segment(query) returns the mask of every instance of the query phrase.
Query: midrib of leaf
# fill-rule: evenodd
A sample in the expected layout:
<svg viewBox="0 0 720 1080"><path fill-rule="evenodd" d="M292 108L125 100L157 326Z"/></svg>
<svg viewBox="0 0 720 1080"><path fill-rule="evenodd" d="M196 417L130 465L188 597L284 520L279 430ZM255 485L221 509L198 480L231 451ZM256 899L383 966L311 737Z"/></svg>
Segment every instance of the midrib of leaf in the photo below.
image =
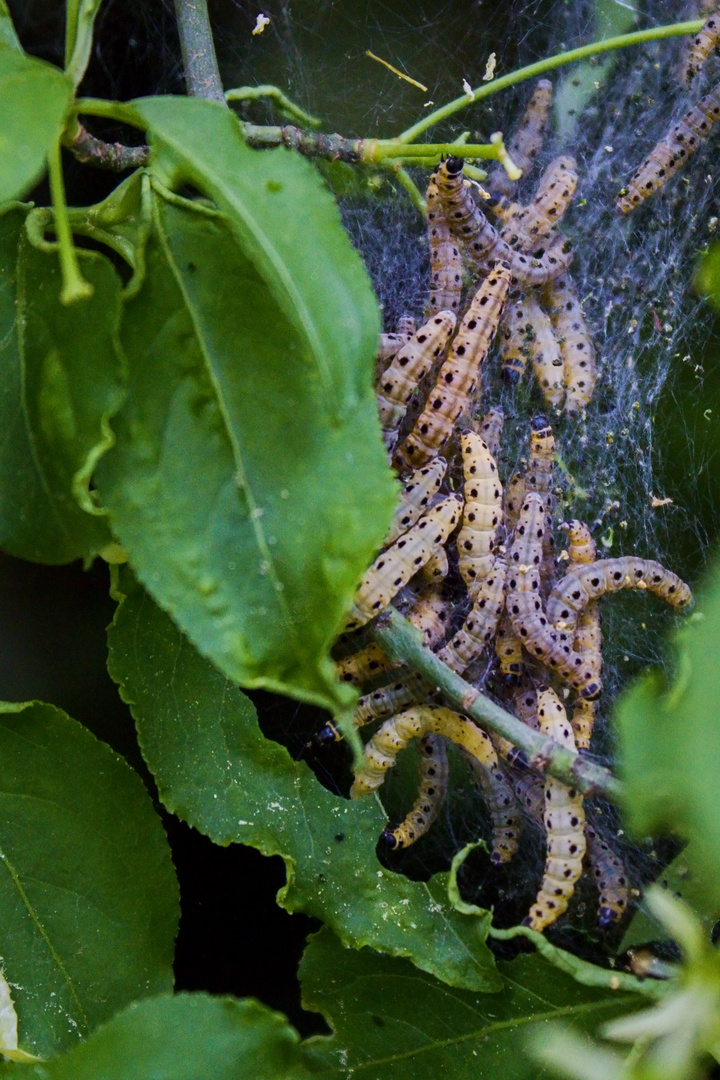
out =
<svg viewBox="0 0 720 1080"><path fill-rule="evenodd" d="M89 1022L73 981L51 941L49 935L32 905L21 883L19 874L5 854L4 849L0 846L0 862L5 866L34 926L46 945L51 957L61 974L81 1015L86 1030L89 1026Z"/></svg>
<svg viewBox="0 0 720 1080"><path fill-rule="evenodd" d="M174 258L168 246L156 204L153 204L155 226L166 259L182 297L194 330L196 340L204 360L207 373L214 388L226 431L232 447L237 474L243 481L243 488L249 508L249 518L259 551L269 569L267 577L272 584L273 597L292 642L296 644L296 633L284 594L284 586L275 566L260 518L255 512L259 506L247 477L242 451L233 429L228 413L220 384L216 378L210 352L196 316L195 309L188 294Z"/></svg>
<svg viewBox="0 0 720 1080"><path fill-rule="evenodd" d="M169 146L179 160L189 162L204 182L208 191L220 196L235 212L254 239L279 277L291 304L291 309L287 313L294 322L293 314L296 313L307 339L325 391L329 411L337 420L337 410L335 405L330 362L315 325L315 321L293 279L293 275L268 235L253 215L249 207L234 190L228 188L216 175L203 167L203 162L195 157L184 143L176 143L163 128L162 136L153 133L155 138Z"/></svg>
<svg viewBox="0 0 720 1080"><path fill-rule="evenodd" d="M533 1024L566 1017L575 1017L594 1010L615 1007L617 1003L625 1000L632 1001L632 996L616 997L604 1003L591 1002L580 1005L573 1005L555 1008L543 1013L498 1022L477 1030L443 1040L435 1040L417 1048L375 1059L367 1060L353 1065L352 1069L353 1075L369 1068L374 1068L417 1057L430 1052L451 1047L474 1040L485 1040L489 1037L508 1029L515 1029Z"/></svg>

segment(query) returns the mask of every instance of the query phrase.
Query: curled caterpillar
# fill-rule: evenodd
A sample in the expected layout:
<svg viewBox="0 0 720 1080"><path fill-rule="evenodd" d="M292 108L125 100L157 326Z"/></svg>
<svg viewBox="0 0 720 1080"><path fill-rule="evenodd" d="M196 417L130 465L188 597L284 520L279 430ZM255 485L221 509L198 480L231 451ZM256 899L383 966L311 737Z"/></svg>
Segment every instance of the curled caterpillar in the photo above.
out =
<svg viewBox="0 0 720 1080"><path fill-rule="evenodd" d="M550 319L533 295L526 298L525 309L530 329L527 339L527 346L535 375L546 403L553 407L559 407L564 400L563 362Z"/></svg>
<svg viewBox="0 0 720 1080"><path fill-rule="evenodd" d="M498 407L492 407L482 418L479 422L475 422L474 429L484 441L493 457L497 460L500 449L501 436L504 423L504 417L503 410Z"/></svg>
<svg viewBox="0 0 720 1080"><path fill-rule="evenodd" d="M378 614L386 607L397 593L444 543L457 524L463 500L456 496L449 496L425 513L413 527L377 558L366 573L353 601L345 625L346 630L357 629Z"/></svg>
<svg viewBox="0 0 720 1080"><path fill-rule="evenodd" d="M410 340L398 350L391 363L380 379L376 394L384 438L388 446L392 445L396 437L395 433L405 414L408 404L421 380L431 368L433 361L443 353L456 325L455 315L449 311L442 311L426 322Z"/></svg>
<svg viewBox="0 0 720 1080"><path fill-rule="evenodd" d="M459 312L462 287L462 266L460 252L456 242L445 219L434 174L429 181L426 198L430 260L430 280L429 295L425 311L426 319L443 310Z"/></svg>
<svg viewBox="0 0 720 1080"><path fill-rule="evenodd" d="M526 177L543 144L549 120L553 89L550 81L542 78L537 84L529 103L516 129L508 140L507 149L513 161ZM496 166L490 172L485 182L490 190L496 195L509 197L516 186L501 166Z"/></svg>
<svg viewBox="0 0 720 1080"><path fill-rule="evenodd" d="M438 654L439 658L456 672L461 675L471 663L480 656L486 647L492 642L498 622L504 606L504 590L507 567L506 561L499 556L494 559L493 570L479 582L473 593L473 605L462 626Z"/></svg>
<svg viewBox="0 0 720 1080"><path fill-rule="evenodd" d="M526 255L512 247L503 239L474 201L471 191L462 176L463 162L461 158L449 158L438 167L437 181L444 212L452 232L463 244L470 259L482 268L495 260L506 262L511 269L511 285L516 286L526 283L540 285L564 272L572 260L571 246L567 240L558 237L547 249L539 249L532 255Z"/></svg>
<svg viewBox="0 0 720 1080"><path fill-rule="evenodd" d="M504 265L498 265L488 275L476 293L452 343L449 355L440 368L435 385L422 412L413 429L399 449L397 455L399 460L410 467L421 466L435 456L451 435L456 421L469 403L475 388L480 366L486 355L496 330L509 285L510 273Z"/></svg>
<svg viewBox="0 0 720 1080"><path fill-rule="evenodd" d="M385 717L391 716L408 706L417 704L427 697L430 691L427 683L416 673L411 673L406 676L360 697L357 703L353 716L353 724L359 728ZM333 727L332 738L337 740L340 736ZM326 741L322 736L321 732L320 741ZM332 726L327 724L328 729Z"/></svg>
<svg viewBox="0 0 720 1080"><path fill-rule="evenodd" d="M546 291L546 298L550 308L550 318L559 347L563 365L563 377L566 388L565 414L575 417L580 415L591 399L597 379L596 353L575 288L568 274L548 284Z"/></svg>
<svg viewBox="0 0 720 1080"><path fill-rule="evenodd" d="M710 55L720 42L720 9L712 12L699 32L691 43L683 63L680 74L681 81L688 87L704 65Z"/></svg>
<svg viewBox="0 0 720 1080"><path fill-rule="evenodd" d="M500 326L499 334L501 345L501 376L506 383L516 384L521 381L530 358L529 335L533 332L527 305L527 298L523 295L508 304L503 314Z"/></svg>
<svg viewBox="0 0 720 1080"><path fill-rule="evenodd" d="M612 593L625 589L645 589L665 600L674 607L680 609L687 607L693 600L691 590L679 577L666 569L659 562L628 556L612 559L607 559L574 568L551 591L547 605L547 615L552 625L563 630L575 631L578 617L592 601L607 593Z"/></svg>
<svg viewBox="0 0 720 1080"><path fill-rule="evenodd" d="M567 681L585 697L590 699L599 695L601 687L594 668L588 664L586 658L572 649L572 637L567 633L554 629L544 611L541 597L540 568L542 561L542 543L545 531L545 512L540 494L532 492L527 495L523 503L510 550L506 592L506 608L515 632L530 655L541 659L549 668Z"/></svg>
<svg viewBox="0 0 720 1080"><path fill-rule="evenodd" d="M627 213L664 186L668 181L696 150L701 139L705 137L720 117L720 84L718 84L671 129L670 133L655 146L641 166L635 172L619 195L616 206L623 213Z"/></svg>
<svg viewBox="0 0 720 1080"><path fill-rule="evenodd" d="M592 825L586 824L585 828L588 867L599 891L600 897L597 918L598 926L603 930L609 929L621 920L627 909L629 898L629 886L626 868L622 860L600 836Z"/></svg>
<svg viewBox="0 0 720 1080"><path fill-rule="evenodd" d="M425 511L433 497L440 489L448 465L444 458L438 456L426 466L413 472L403 484L400 500L384 543L390 545L412 526Z"/></svg>
<svg viewBox="0 0 720 1080"><path fill-rule="evenodd" d="M544 821L547 837L547 849L544 875L541 887L527 917L523 920L523 924L541 932L566 910L577 880L581 876L586 844L584 832L585 820L582 795L549 775L544 784ZM541 732L571 750L575 749L572 732L563 707L554 691L545 689L538 696L538 719Z"/></svg>
<svg viewBox="0 0 720 1080"><path fill-rule="evenodd" d="M494 552L497 530L502 521L502 489L495 460L481 436L469 431L463 433L460 438L464 479L464 503L462 524L457 536L457 545L460 573L467 587L471 600L475 599L478 583L492 571L495 561Z"/></svg>
<svg viewBox="0 0 720 1080"><path fill-rule="evenodd" d="M509 618L506 612L501 618L498 631L495 640L495 652L499 662L499 671L504 683L510 685L518 681L522 674L523 664L522 646L520 641L513 629Z"/></svg>
<svg viewBox="0 0 720 1080"><path fill-rule="evenodd" d="M418 767L420 779L417 798L412 808L403 820L398 826L386 828L381 835L381 840L389 849L397 849L409 847L426 834L438 816L446 797L448 782L448 761L445 741L442 737L429 733L421 740Z"/></svg>
<svg viewBox="0 0 720 1080"><path fill-rule="evenodd" d="M514 214L507 225L499 233L512 247L530 249L536 244L537 240L547 235L555 226L565 213L574 195L578 180L575 160L570 157L561 156L551 163L541 178L531 203Z"/></svg>

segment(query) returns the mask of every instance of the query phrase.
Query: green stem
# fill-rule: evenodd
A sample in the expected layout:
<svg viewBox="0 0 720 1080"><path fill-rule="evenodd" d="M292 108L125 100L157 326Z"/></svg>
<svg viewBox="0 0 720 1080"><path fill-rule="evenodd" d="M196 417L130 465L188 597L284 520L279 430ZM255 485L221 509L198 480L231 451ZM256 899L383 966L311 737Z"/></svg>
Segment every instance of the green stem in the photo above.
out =
<svg viewBox="0 0 720 1080"><path fill-rule="evenodd" d="M65 68L66 72L76 89L82 80L89 62L92 48L94 25L102 0L68 0L66 9Z"/></svg>
<svg viewBox="0 0 720 1080"><path fill-rule="evenodd" d="M60 144L56 141L48 156L49 181L54 213L54 225L58 243L60 263L63 285L60 299L63 304L68 305L92 295L94 289L82 276L79 266L71 230L66 202L62 170Z"/></svg>
<svg viewBox="0 0 720 1080"><path fill-rule="evenodd" d="M529 727L470 685L423 645L420 633L394 609L389 608L378 619L371 635L392 659L404 663L422 675L450 704L485 728L503 737L525 752L529 760L563 782L588 795L600 794L616 802L622 801L623 789L621 783L605 768L569 750Z"/></svg>
<svg viewBox="0 0 720 1080"><path fill-rule="evenodd" d="M412 179L404 168L400 167L392 167L390 170L395 177L408 194L412 202L424 219L426 215L426 202L422 194Z"/></svg>
<svg viewBox="0 0 720 1080"><path fill-rule="evenodd" d="M275 86L266 84L253 87L243 87L231 89L225 92L225 100L229 102L264 99L272 100L279 112L291 119L315 129L320 126L321 121L317 118L306 112L289 99L281 89Z"/></svg>
<svg viewBox="0 0 720 1080"><path fill-rule="evenodd" d="M386 159L402 158L411 161L417 158L427 158L438 162L443 155L455 156L466 159L488 159L499 160L503 155L502 143L472 144L443 143L439 144L403 144L395 140L378 140L374 145L372 152L372 159L376 164Z"/></svg>
<svg viewBox="0 0 720 1080"><path fill-rule="evenodd" d="M183 60L186 84L188 95L217 101L225 104L225 100L214 46L206 0L175 0L174 4Z"/></svg>
<svg viewBox="0 0 720 1080"><path fill-rule="evenodd" d="M602 53L651 41L689 34L697 33L705 23L699 19L631 33L601 40L579 48L557 54L544 60L527 66L485 84L468 94L464 94L429 114L398 136L398 141L402 143L412 142L420 135L436 124L470 105L520 82L536 77L563 66Z"/></svg>

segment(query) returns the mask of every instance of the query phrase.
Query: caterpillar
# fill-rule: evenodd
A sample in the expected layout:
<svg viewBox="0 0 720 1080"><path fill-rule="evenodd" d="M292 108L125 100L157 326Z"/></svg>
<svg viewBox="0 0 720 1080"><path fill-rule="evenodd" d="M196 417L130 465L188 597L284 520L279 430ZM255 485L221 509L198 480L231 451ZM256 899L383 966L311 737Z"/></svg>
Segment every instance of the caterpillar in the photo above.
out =
<svg viewBox="0 0 720 1080"><path fill-rule="evenodd" d="M550 232L565 213L574 195L578 181L575 159L569 157L561 156L551 163L541 178L531 203L514 214L507 225L500 231L500 236L513 247L532 248L536 241Z"/></svg>
<svg viewBox="0 0 720 1080"><path fill-rule="evenodd" d="M509 618L506 612L501 618L498 631L495 640L495 652L499 662L499 671L504 683L510 685L516 682L522 674L523 665L522 646L520 641L513 629Z"/></svg>
<svg viewBox="0 0 720 1080"><path fill-rule="evenodd" d="M440 581L448 576L449 570L449 563L447 553L445 547L439 547L432 555L420 572L420 578L425 581L430 582L435 582Z"/></svg>
<svg viewBox="0 0 720 1080"><path fill-rule="evenodd" d="M543 826L544 798L544 782L541 777L533 773L528 773L514 777L513 785L517 802L522 806L529 817L539 825Z"/></svg>
<svg viewBox="0 0 720 1080"><path fill-rule="evenodd" d="M543 611L539 571L542 561L542 542L545 530L545 515L543 502L539 494L532 492L527 495L523 504L515 531L514 541L510 550L506 594L506 607L515 632L530 655L540 658L544 663L589 699L598 696L601 686L593 668L582 654L574 652L570 635L554 629Z"/></svg>
<svg viewBox="0 0 720 1080"><path fill-rule="evenodd" d="M572 259L571 245L565 238L557 238L547 250L539 249L532 255L526 255L512 247L503 239L475 203L470 189L462 175L463 159L451 157L442 162L438 169L437 182L444 212L452 232L464 245L468 256L481 268L496 259L507 263L512 273L511 284L515 286L525 283L540 285L566 271Z"/></svg>
<svg viewBox="0 0 720 1080"><path fill-rule="evenodd" d="M530 319L527 308L526 297L522 296L507 306L502 318L500 328L501 354L501 378L509 384L516 384L520 382L525 372L530 356L529 342L528 338L531 331Z"/></svg>
<svg viewBox="0 0 720 1080"><path fill-rule="evenodd" d="M535 691L530 687L517 688L512 700L512 710L517 718L534 730L538 729L537 712L537 703ZM492 734L491 738L498 754L507 760L509 764L525 770L528 765L526 755L517 749L512 742L496 734Z"/></svg>
<svg viewBox="0 0 720 1080"><path fill-rule="evenodd" d="M402 346L381 378L376 394L384 438L388 446L393 444L396 430L405 414L408 404L421 380L431 368L433 361L442 354L455 329L456 321L455 315L449 311L442 311L428 320L406 344Z"/></svg>
<svg viewBox="0 0 720 1080"><path fill-rule="evenodd" d="M422 633L424 647L433 648L443 640L446 634L450 611L450 606L443 598L439 587L432 585L423 590L408 610L407 619ZM397 667L396 663L392 662L376 642L371 642L358 652L344 658L336 663L337 674L341 681L359 685Z"/></svg>
<svg viewBox="0 0 720 1080"><path fill-rule="evenodd" d="M462 524L457 536L457 544L460 573L467 587L470 598L474 601L478 583L493 569L495 560L494 551L497 530L502 521L502 486L499 480L496 462L482 438L471 431L463 433L460 438L464 481L464 504Z"/></svg>
<svg viewBox="0 0 720 1080"><path fill-rule="evenodd" d="M579 617L574 640L574 650L585 654L589 664L593 667L596 678L600 677L602 666L602 636L600 612L597 603L590 603ZM570 570L595 562L597 551L595 542L587 525L576 518L560 526L567 533L569 566ZM595 701L588 701L580 699L574 706L571 718L576 744L579 751L589 751L597 704Z"/></svg>
<svg viewBox="0 0 720 1080"><path fill-rule="evenodd" d="M430 253L430 278L429 295L425 310L425 319L429 318L442 310L459 311L462 288L462 266L460 252L456 242L445 219L435 176L431 175L428 186L426 198L428 229L428 238Z"/></svg>
<svg viewBox="0 0 720 1080"><path fill-rule="evenodd" d="M629 888L627 872L622 860L606 842L602 840L593 826L588 823L585 827L588 866L598 888L600 896L597 918L598 926L603 930L609 929L620 921L627 909L629 898Z"/></svg>
<svg viewBox="0 0 720 1080"><path fill-rule="evenodd" d="M571 725L573 730L576 746L579 752L589 750L595 719L597 704L596 700L588 701L581 698L574 703L571 718Z"/></svg>
<svg viewBox="0 0 720 1080"><path fill-rule="evenodd" d="M509 862L517 851L520 833L520 820L517 810L517 804L512 785L496 758L496 766L484 766L476 758L465 751L467 757L483 794L490 815L493 841L490 858L492 863L498 867Z"/></svg>
<svg viewBox="0 0 720 1080"><path fill-rule="evenodd" d="M440 368L435 386L429 396L425 407L411 432L398 450L398 459L410 467L420 467L435 456L453 432L454 425L464 408L468 406L476 384L479 368L486 355L495 332L509 286L510 272L504 265L498 265L488 275L476 293L452 343L449 355Z"/></svg>
<svg viewBox="0 0 720 1080"><path fill-rule="evenodd" d="M607 593L612 593L625 589L647 589L680 610L686 607L693 601L691 590L679 577L666 569L659 562L629 556L600 560L589 564L575 567L553 588L548 599L547 610L548 619L557 628L574 632L578 617L590 602Z"/></svg>
<svg viewBox="0 0 720 1080"><path fill-rule="evenodd" d="M408 314L401 316L398 320L397 329L397 333L409 340L417 331L417 325L414 317Z"/></svg>
<svg viewBox="0 0 720 1080"><path fill-rule="evenodd" d="M384 542L385 546L393 543L416 522L425 511L434 495L439 491L447 468L447 461L439 456L426 466L413 472L403 484L399 503L389 530Z"/></svg>
<svg viewBox="0 0 720 1080"><path fill-rule="evenodd" d="M393 715L408 706L417 704L429 695L429 685L416 673L411 673L405 677L360 697L357 703L353 716L353 723L358 729L378 719ZM338 734L331 737L336 739L340 737Z"/></svg>
<svg viewBox="0 0 720 1080"><path fill-rule="evenodd" d="M393 333L381 333L378 342L378 347L376 355L376 362L379 364L384 362L386 364L409 340L411 335L407 335L397 332Z"/></svg>
<svg viewBox="0 0 720 1080"><path fill-rule="evenodd" d="M544 787L544 821L547 837L547 846L545 868L542 884L530 911L522 923L540 932L555 921L567 908L569 900L573 895L575 883L581 875L586 845L584 832L585 822L582 794L547 775ZM538 721L541 732L571 750L575 749L572 730L568 722L564 708L553 690L545 690L538 694Z"/></svg>
<svg viewBox="0 0 720 1080"><path fill-rule="evenodd" d="M672 128L669 134L656 145L642 164L631 177L626 187L620 191L616 206L623 213L627 213L664 186L675 173L696 150L701 139L707 135L720 116L720 84L718 84Z"/></svg>
<svg viewBox="0 0 720 1080"><path fill-rule="evenodd" d="M440 736L429 734L421 739L418 767L420 779L417 798L412 808L401 823L397 826L386 828L381 835L381 840L389 849L397 849L409 847L426 834L438 816L446 797L448 782L448 761L445 740Z"/></svg>
<svg viewBox="0 0 720 1080"><path fill-rule="evenodd" d="M461 628L438 654L439 658L457 673L462 674L474 659L478 658L488 644L492 641L504 604L504 591L507 563L502 557L496 557L491 571L479 583L473 595L473 605Z"/></svg>
<svg viewBox="0 0 720 1080"><path fill-rule="evenodd" d="M528 173L543 144L549 120L553 89L551 81L542 78L537 84L529 103L515 131L511 136L507 148L512 159L525 176ZM501 166L496 166L489 174L486 181L487 186L497 195L510 196L516 186Z"/></svg>
<svg viewBox="0 0 720 1080"><path fill-rule="evenodd" d="M403 712L384 722L365 746L362 765L356 771L350 794L351 798L357 798L370 793L380 787L388 770L394 766L397 755L414 738L420 738L429 733L442 736L460 745L479 766L490 773L489 781L495 781L493 774L499 772L498 759L488 735L467 718L445 707L424 705ZM501 811L496 821L493 814L493 841L491 860L497 864L507 862L512 844L508 834L512 827L508 822L508 808L503 805L503 797L498 796L495 805ZM492 816L494 807L490 806Z"/></svg>
<svg viewBox="0 0 720 1080"><path fill-rule="evenodd" d="M515 473L511 478L506 485L504 495L504 515L506 528L509 534L515 527L525 495L525 477L523 473Z"/></svg>
<svg viewBox="0 0 720 1080"><path fill-rule="evenodd" d="M358 629L386 607L397 593L428 560L437 548L443 545L456 526L459 518L462 500L455 494L446 498L425 513L414 526L378 557L366 573L356 594L346 620L345 630Z"/></svg>
<svg viewBox="0 0 720 1080"><path fill-rule="evenodd" d="M542 543L543 555L541 574L545 583L554 577L555 561L555 547L553 537L553 521L552 514L554 503L553 490L554 474L555 441L552 429L545 417L537 414L532 420L528 463L525 476L525 493L535 491L541 495L545 510L545 525Z"/></svg>
<svg viewBox="0 0 720 1080"><path fill-rule="evenodd" d="M688 87L704 65L710 55L720 42L720 10L714 10L708 17L704 25L691 43L683 63L680 74L681 81Z"/></svg>
<svg viewBox="0 0 720 1080"><path fill-rule="evenodd" d="M565 393L563 379L563 362L550 319L535 297L531 295L526 298L525 305L526 314L531 330L528 334L528 349L534 372L545 401L549 406L558 407L562 404Z"/></svg>
<svg viewBox="0 0 720 1080"><path fill-rule="evenodd" d="M474 428L484 441L493 457L497 460L500 449L501 438L504 421L503 409L494 406L482 418L479 422L475 422Z"/></svg>
<svg viewBox="0 0 720 1080"><path fill-rule="evenodd" d="M563 366L563 377L566 388L564 411L568 416L578 417L590 401L597 381L596 353L571 277L567 275L550 282L546 288L546 298L550 308L550 318L559 347Z"/></svg>

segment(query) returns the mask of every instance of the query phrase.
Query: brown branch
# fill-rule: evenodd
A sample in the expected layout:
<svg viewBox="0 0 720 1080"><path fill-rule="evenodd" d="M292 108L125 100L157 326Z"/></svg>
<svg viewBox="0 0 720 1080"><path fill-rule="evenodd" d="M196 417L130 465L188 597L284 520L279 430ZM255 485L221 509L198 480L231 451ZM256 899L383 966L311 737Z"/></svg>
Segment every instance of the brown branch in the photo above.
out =
<svg viewBox="0 0 720 1080"><path fill-rule="evenodd" d="M82 164L89 164L99 168L117 171L137 168L146 165L149 157L149 148L145 145L132 147L117 143L109 143L92 136L79 122L74 135L65 141L65 145Z"/></svg>

